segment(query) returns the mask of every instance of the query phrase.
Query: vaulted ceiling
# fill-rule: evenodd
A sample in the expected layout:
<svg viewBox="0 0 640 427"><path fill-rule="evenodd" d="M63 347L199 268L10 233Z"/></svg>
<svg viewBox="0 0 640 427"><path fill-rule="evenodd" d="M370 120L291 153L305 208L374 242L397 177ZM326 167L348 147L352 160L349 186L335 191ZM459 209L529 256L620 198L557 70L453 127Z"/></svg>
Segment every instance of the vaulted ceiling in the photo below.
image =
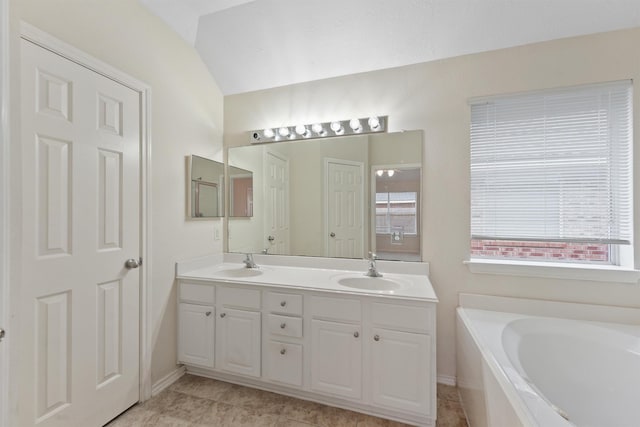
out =
<svg viewBox="0 0 640 427"><path fill-rule="evenodd" d="M560 38L640 26L640 0L138 0L167 23L198 51L224 94L228 95L349 74L393 67Z"/></svg>

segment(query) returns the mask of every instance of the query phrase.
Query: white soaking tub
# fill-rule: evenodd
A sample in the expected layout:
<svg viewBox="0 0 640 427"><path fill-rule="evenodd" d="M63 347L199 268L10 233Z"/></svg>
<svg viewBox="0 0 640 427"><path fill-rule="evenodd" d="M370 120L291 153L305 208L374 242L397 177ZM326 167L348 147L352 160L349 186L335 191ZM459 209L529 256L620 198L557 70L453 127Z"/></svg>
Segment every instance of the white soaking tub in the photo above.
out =
<svg viewBox="0 0 640 427"><path fill-rule="evenodd" d="M522 426L561 427L571 426L586 427L640 427L640 309L634 309L586 305L506 298L464 295L457 312L458 330L458 385L461 391L463 404L471 426L509 427ZM488 302L489 310L476 308ZM509 308L520 313L497 311ZM590 314L596 321L582 319Z"/></svg>

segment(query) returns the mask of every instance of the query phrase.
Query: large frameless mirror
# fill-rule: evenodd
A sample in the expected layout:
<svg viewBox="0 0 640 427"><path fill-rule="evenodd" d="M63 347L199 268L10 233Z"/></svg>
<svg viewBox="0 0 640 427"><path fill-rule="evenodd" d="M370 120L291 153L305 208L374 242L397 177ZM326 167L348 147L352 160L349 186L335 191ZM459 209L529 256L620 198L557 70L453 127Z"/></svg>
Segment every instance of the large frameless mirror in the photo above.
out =
<svg viewBox="0 0 640 427"><path fill-rule="evenodd" d="M230 215L228 226L228 251L287 255L356 258L367 257L369 251L376 252L379 259L420 261L422 137L422 131L396 132L322 139L282 142L229 148L228 157L230 180L233 168L252 172L251 211L253 216L241 218Z"/></svg>
<svg viewBox="0 0 640 427"><path fill-rule="evenodd" d="M203 219L220 217L224 216L224 164L219 162L195 155L192 155L187 157L187 174L189 186L187 201L187 216L191 219Z"/></svg>

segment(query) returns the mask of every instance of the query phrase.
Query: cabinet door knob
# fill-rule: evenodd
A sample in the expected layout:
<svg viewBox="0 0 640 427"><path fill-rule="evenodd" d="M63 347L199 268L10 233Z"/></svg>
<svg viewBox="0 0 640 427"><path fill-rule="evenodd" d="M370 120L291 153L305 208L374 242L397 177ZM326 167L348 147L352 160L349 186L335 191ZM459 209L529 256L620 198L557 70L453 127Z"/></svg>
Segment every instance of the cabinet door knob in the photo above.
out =
<svg viewBox="0 0 640 427"><path fill-rule="evenodd" d="M224 318L226 315L226 313L221 313L220 316L222 318Z"/></svg>
<svg viewBox="0 0 640 427"><path fill-rule="evenodd" d="M374 341L378 341L380 340L380 336L376 334L373 338L374 338Z"/></svg>
<svg viewBox="0 0 640 427"><path fill-rule="evenodd" d="M285 329L286 325L286 323L281 323L280 326L281 329Z"/></svg>
<svg viewBox="0 0 640 427"><path fill-rule="evenodd" d="M286 301L283 301L280 303L281 307L285 307L287 303Z"/></svg>
<svg viewBox="0 0 640 427"><path fill-rule="evenodd" d="M356 338L360 337L359 336L359 332L355 331L357 332L354 332L353 336Z"/></svg>
<svg viewBox="0 0 640 427"><path fill-rule="evenodd" d="M211 311L207 311L205 314L207 317L211 315L213 313Z"/></svg>
<svg viewBox="0 0 640 427"><path fill-rule="evenodd" d="M280 354L283 355L286 353L286 349L284 348L283 347L280 351Z"/></svg>

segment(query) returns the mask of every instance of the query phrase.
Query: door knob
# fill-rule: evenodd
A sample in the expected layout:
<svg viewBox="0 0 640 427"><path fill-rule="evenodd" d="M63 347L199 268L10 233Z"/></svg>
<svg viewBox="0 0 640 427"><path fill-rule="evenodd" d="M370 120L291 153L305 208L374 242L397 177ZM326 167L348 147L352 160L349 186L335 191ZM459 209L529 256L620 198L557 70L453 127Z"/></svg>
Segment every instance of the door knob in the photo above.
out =
<svg viewBox="0 0 640 427"><path fill-rule="evenodd" d="M333 232L331 232L330 235L330 237L335 237L335 233Z"/></svg>
<svg viewBox="0 0 640 427"><path fill-rule="evenodd" d="M142 259L137 260L133 258L132 258L125 261L125 267L128 269L134 269L139 267L142 263Z"/></svg>

